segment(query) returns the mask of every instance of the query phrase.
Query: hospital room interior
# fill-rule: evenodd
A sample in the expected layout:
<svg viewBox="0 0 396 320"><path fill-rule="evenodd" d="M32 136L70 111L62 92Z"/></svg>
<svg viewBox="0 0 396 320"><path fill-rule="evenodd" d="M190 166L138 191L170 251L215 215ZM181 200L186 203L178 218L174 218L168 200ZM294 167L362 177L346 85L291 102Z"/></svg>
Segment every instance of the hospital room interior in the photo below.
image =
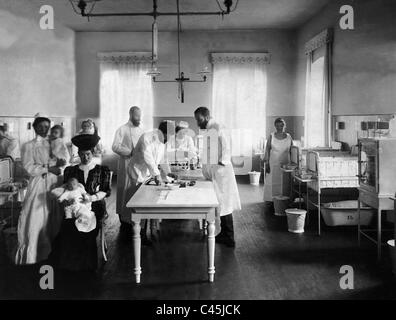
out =
<svg viewBox="0 0 396 320"><path fill-rule="evenodd" d="M395 0L149 0L0 0L0 299L244 300L396 299L395 207L396 203L396 30L394 26ZM55 287L44 291L39 283L44 266L55 270Z"/></svg>

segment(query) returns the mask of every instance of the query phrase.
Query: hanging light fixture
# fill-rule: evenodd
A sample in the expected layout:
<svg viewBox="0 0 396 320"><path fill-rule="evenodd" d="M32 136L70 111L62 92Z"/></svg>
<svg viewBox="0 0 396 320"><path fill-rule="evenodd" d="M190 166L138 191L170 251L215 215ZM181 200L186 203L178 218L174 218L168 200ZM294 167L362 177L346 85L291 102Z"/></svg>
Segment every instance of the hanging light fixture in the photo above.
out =
<svg viewBox="0 0 396 320"><path fill-rule="evenodd" d="M177 10L177 44L178 72L178 76L173 80L157 80L156 76L160 75L156 66L156 60L153 58L157 56L154 50L157 46L154 40L158 38L154 34L159 31L153 29L153 46L152 44L153 52L152 50L153 61L151 70L146 74L152 77L154 82L178 82L178 97L181 101L181 103L184 103L184 82L206 82L207 76L210 72L207 67L198 73L202 76L202 80L190 80L190 78L186 78L181 70L181 60L180 37L181 28L180 15L180 11L179 0L176 0Z"/></svg>
<svg viewBox="0 0 396 320"><path fill-rule="evenodd" d="M155 19L160 16L195 15L218 15L222 16L227 15L235 11L237 7L239 0L237 0L235 5L233 7L233 0L224 0L222 6L219 0L215 0L219 8L219 11L211 12L180 12L179 14L174 12L159 12L157 9L157 0L153 0L153 11L149 12L125 12L103 13L93 13L94 8L96 3L102 1L107 1L105 0L69 0L76 14L89 18L92 17L102 17L125 16L151 16ZM80 10L79 12L77 8Z"/></svg>
<svg viewBox="0 0 396 320"><path fill-rule="evenodd" d="M152 43L151 68L147 73L147 75L152 76L154 80L156 78L155 77L160 75L161 74L158 70L156 64L158 57L158 28L157 24L156 17L154 17L154 21L152 25ZM155 2L154 5L156 5Z"/></svg>
<svg viewBox="0 0 396 320"><path fill-rule="evenodd" d="M219 11L213 12L180 12L179 0L176 0L177 12L159 12L157 9L157 0L153 0L153 12L147 12L103 13L93 13L96 3L103 0L69 0L75 13L87 18L96 17L125 16L152 16L154 19L152 26L152 47L151 68L147 73L147 75L151 76L154 82L177 82L178 84L179 97L182 103L184 103L184 82L206 82L207 77L210 73L209 69L206 67L197 73L203 78L200 80L190 80L190 78L186 78L181 70L180 37L181 28L180 19L181 16L194 15L218 15L222 17L231 13L236 10L239 0L237 0L233 7L233 0L223 0L223 7L218 0L215 0L219 8ZM158 54L158 34L157 17L161 16L177 16L177 22L178 72L178 76L173 80L158 80L155 78L161 74L157 68Z"/></svg>
<svg viewBox="0 0 396 320"><path fill-rule="evenodd" d="M102 1L100 0L69 0L73 9L76 14L81 14L82 16L86 16L88 19L89 21L89 18L93 11L97 2ZM77 9L77 7L80 11L79 13ZM88 7L88 11L87 9Z"/></svg>

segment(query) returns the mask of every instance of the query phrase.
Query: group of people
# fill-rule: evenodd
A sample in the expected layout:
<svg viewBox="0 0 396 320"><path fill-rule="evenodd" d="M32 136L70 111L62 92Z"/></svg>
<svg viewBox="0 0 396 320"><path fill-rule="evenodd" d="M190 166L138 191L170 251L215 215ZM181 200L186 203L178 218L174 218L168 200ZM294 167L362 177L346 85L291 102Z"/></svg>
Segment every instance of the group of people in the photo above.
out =
<svg viewBox="0 0 396 320"><path fill-rule="evenodd" d="M18 224L18 247L15 259L16 264L33 264L47 260L53 266L68 270L91 271L97 269L97 247L96 240L102 221L107 215L105 198L111 195L111 173L108 167L103 165L97 159L103 149L100 145L100 137L91 119L84 122L81 130L72 139L73 148L71 154L63 141L63 128L59 126L50 127L51 122L48 117L38 114L32 124L36 137L24 145L21 152L22 164L29 177L29 181ZM171 139L175 147L185 150L192 159L198 155L192 138L184 132L187 128L186 123L179 123L177 128L172 127L173 122L163 120L156 130L141 127L142 110L134 105L129 111L129 120L115 132L112 149L119 157L117 176L117 199L116 210L121 222L122 228L130 228L132 209L127 208L126 204L142 184L151 178L159 185L174 176L170 169L167 153ZM194 116L200 129L215 130L217 133L219 154L216 162L203 163L203 176L212 182L220 204L218 209L219 231L215 241L231 247L235 246L232 212L241 209L239 194L231 161L230 141L222 126L211 119L209 110L203 106L195 110ZM142 244L150 244L147 234L148 222L144 221L142 232ZM168 138L177 132L175 139Z"/></svg>
<svg viewBox="0 0 396 320"><path fill-rule="evenodd" d="M121 226L128 226L131 222L132 209L127 208L126 204L141 185L151 177L159 184L167 180L171 173L167 152L175 143L177 148L184 150L193 158L197 155L192 138L182 132L188 127L183 123L174 129L172 122L165 121L161 122L156 133L151 131L145 132L141 127L141 121L142 111L137 107L131 107L129 114L129 121L117 130L112 147L113 151L120 156L117 180L117 212L120 216ZM212 181L220 204L218 212L221 230L216 239L218 243L222 243L230 247L235 247L232 212L241 208L238 190L231 160L231 148L230 141L221 125L211 119L209 110L205 107L200 107L195 110L194 116L200 129L216 130L218 139L218 158L216 163L203 163L203 174L205 178ZM144 221L141 237L144 244L149 244L147 237L148 222ZM175 140L168 138L176 132Z"/></svg>
<svg viewBox="0 0 396 320"><path fill-rule="evenodd" d="M29 176L29 181L18 224L18 246L15 259L15 264L33 264L44 261L49 261L52 265L71 270L96 270L97 262L96 237L98 233L98 225L96 221L102 219L107 213L104 198L110 195L110 171L107 167L97 164L93 161L95 150L100 138L94 133L78 133L72 140L73 145L77 147L80 160L78 164L67 166L70 162L70 154L63 140L63 129L60 125L50 128L51 122L49 118L38 114L35 118L33 125L36 137L24 145L21 152L23 168Z"/></svg>
<svg viewBox="0 0 396 320"><path fill-rule="evenodd" d="M52 265L71 270L95 270L97 266L97 249L96 240L102 221L107 215L105 198L111 195L111 173L108 167L101 164L100 155L103 151L96 127L92 120L84 120L81 131L72 138L73 149L71 155L63 140L63 127L58 125L50 127L50 118L37 114L33 123L33 127L36 137L24 145L21 154L23 168L30 177L18 224L18 247L15 259L16 264L32 264L43 261L49 260ZM122 228L130 229L132 209L125 207L127 203L142 184L151 179L160 184L167 181L169 177L174 177L170 169L167 151L171 148L178 147L187 152L192 159L198 155L192 138L184 132L189 126L185 123L179 123L177 128L173 127L173 122L162 120L157 130L146 130L141 126L142 110L135 106L129 109L129 120L115 132L112 150L119 156L117 176L117 196L116 211L119 216ZM206 179L212 181L219 203L217 214L220 226L215 241L233 248L235 244L232 212L242 209L231 159L231 149L230 140L223 126L210 117L209 109L200 106L193 113L199 129L216 131L218 153L216 161L203 162L202 173ZM268 138L265 151L266 175L264 194L264 201L271 201L274 195L282 194L280 182L281 166L289 161L289 150L293 142L291 136L285 132L285 121L279 117L275 122L276 131ZM3 150L7 150L15 155L19 149L14 139L0 126L0 142ZM142 236L143 245L151 243L147 236L148 221L143 221Z"/></svg>

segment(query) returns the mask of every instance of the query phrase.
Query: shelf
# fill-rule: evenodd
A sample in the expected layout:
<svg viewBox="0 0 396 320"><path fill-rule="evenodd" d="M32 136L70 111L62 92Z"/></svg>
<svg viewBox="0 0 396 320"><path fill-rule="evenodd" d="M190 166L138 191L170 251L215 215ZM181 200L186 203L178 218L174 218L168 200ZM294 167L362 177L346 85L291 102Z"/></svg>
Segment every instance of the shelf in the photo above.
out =
<svg viewBox="0 0 396 320"><path fill-rule="evenodd" d="M15 195L19 193L19 190L15 190L17 191L7 192L0 192L0 196L11 196Z"/></svg>
<svg viewBox="0 0 396 320"><path fill-rule="evenodd" d="M312 182L316 180L314 179L304 179L302 178L297 176L293 176L293 178L300 182L305 183Z"/></svg>
<svg viewBox="0 0 396 320"><path fill-rule="evenodd" d="M295 169L287 169L281 168L281 171L288 173L291 173L295 171Z"/></svg>

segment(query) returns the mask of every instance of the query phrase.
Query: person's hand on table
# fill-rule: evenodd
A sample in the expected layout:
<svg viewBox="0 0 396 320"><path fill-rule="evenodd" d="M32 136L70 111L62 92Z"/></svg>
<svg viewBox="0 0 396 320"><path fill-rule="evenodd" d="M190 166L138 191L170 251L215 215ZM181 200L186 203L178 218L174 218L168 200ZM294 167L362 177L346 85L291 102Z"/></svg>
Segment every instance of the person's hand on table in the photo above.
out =
<svg viewBox="0 0 396 320"><path fill-rule="evenodd" d="M172 173L168 173L167 176L174 179L175 180L179 179L178 178L178 176L176 174Z"/></svg>
<svg viewBox="0 0 396 320"><path fill-rule="evenodd" d="M154 177L154 180L157 186L162 184L162 180L160 175L158 175Z"/></svg>

